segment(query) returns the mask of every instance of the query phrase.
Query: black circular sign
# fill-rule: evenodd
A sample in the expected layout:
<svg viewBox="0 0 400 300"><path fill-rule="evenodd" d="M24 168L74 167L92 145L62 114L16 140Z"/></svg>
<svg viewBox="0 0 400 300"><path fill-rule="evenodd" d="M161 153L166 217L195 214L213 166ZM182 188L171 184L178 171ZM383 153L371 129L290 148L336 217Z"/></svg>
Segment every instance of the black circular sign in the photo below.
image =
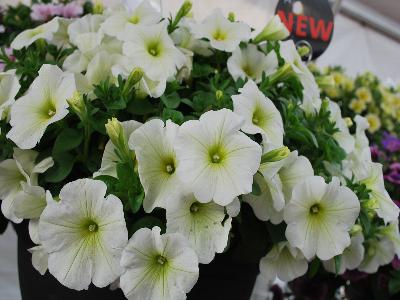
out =
<svg viewBox="0 0 400 300"><path fill-rule="evenodd" d="M334 27L334 19L332 10L327 0L280 0L277 5L276 12L291 34L291 37L297 45L310 45L312 49L312 59L319 57L328 47L332 38Z"/></svg>

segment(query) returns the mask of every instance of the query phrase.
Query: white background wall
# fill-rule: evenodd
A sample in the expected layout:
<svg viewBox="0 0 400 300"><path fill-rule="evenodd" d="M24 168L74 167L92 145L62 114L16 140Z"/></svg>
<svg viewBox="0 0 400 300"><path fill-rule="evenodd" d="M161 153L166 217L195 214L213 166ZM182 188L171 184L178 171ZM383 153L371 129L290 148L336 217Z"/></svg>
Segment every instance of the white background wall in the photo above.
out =
<svg viewBox="0 0 400 300"><path fill-rule="evenodd" d="M385 80L389 78L400 83L400 44L366 27L343 16L339 15L336 19L335 29L332 44L324 55L319 59L318 64L322 66L337 64L344 65L350 74L356 74L368 70L373 72ZM245 21L257 30L261 30L267 21L273 14L277 0L193 0L195 17L200 19L206 16L216 7L221 7L224 13L235 12L237 19ZM18 284L16 250L16 239L15 234L9 226L6 233L0 237L0 300L16 300L20 299ZM183 1L177 0L162 0L165 15L169 11L175 11ZM262 299L263 287L260 285L256 292L261 296L256 299Z"/></svg>

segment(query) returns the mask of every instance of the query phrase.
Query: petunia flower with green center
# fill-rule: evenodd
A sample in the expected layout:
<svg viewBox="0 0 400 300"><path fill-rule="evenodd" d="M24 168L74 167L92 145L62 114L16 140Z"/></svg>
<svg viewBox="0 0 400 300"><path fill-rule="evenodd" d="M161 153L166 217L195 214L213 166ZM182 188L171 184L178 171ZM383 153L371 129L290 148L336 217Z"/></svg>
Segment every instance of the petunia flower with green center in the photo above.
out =
<svg viewBox="0 0 400 300"><path fill-rule="evenodd" d="M174 148L175 138L178 132L178 126L168 119L165 125L163 121L158 119L154 119L147 122L132 133L129 139L129 147L135 152L138 163L138 168L139 176L145 192L145 197L143 202L143 206L146 212L150 212L156 207L161 207L165 208L169 201L179 197L184 190L178 177L176 172L179 167L179 161L177 160Z"/></svg>
<svg viewBox="0 0 400 300"><path fill-rule="evenodd" d="M179 166L177 173L181 180L188 185L188 188L201 203L214 202L220 205L225 206L232 202L238 195L246 194L252 192L253 175L257 172L261 158L261 146L238 130L243 126L243 119L228 109L224 109L217 111L210 111L202 115L199 120L188 121L181 125L175 145Z"/></svg>
<svg viewBox="0 0 400 300"><path fill-rule="evenodd" d="M116 36L125 29L126 25L130 24L136 26L142 26L155 25L160 21L162 17L160 13L147 1L141 1L137 6L137 1L125 1L126 9L124 10L119 10L111 14L105 21L101 26L101 30L107 34L111 36Z"/></svg>
<svg viewBox="0 0 400 300"><path fill-rule="evenodd" d="M329 260L335 256L343 253L344 249L350 245L350 240L349 231L355 223L360 211L360 204L356 195L348 188L340 185L339 181L336 177L327 185L324 179L318 176L313 176L300 183L294 187L291 200L286 206L284 210L284 219L287 224L286 233L286 237L291 246L299 248L307 259L309 260L316 256L322 260Z"/></svg>
<svg viewBox="0 0 400 300"><path fill-rule="evenodd" d="M73 74L64 72L57 66L44 64L39 71L39 75L33 82L27 93L16 101L11 110L11 118L10 123L13 128L7 133L7 137L17 144L20 149L30 149L36 146L44 134L47 127L51 124L63 119L68 113L68 106L67 99L71 98L76 90L75 81Z"/></svg>
<svg viewBox="0 0 400 300"><path fill-rule="evenodd" d="M120 285L126 297L131 300L181 300L186 299L186 294L192 289L198 278L199 272L197 255L190 247L187 241L182 235L177 233L160 235L160 227L153 227L153 229L142 228L135 232L123 252L121 262L124 272L121 276L120 281Z"/></svg>
<svg viewBox="0 0 400 300"><path fill-rule="evenodd" d="M162 22L156 25L146 26L127 26L125 30L119 34L118 38L124 41L123 48L123 54L131 58L134 65L141 68L149 79L156 81L162 81L176 74L178 69L179 69L185 64L186 60L185 55L177 48L175 46L172 40L168 35L166 22Z"/></svg>
<svg viewBox="0 0 400 300"><path fill-rule="evenodd" d="M243 79L249 78L253 80L257 83L261 82L263 71L267 76L275 72L278 66L278 60L275 52L273 50L267 55L258 50L256 45L248 44L246 48L242 49L240 47L236 48L227 62L228 71L235 81L239 78Z"/></svg>
<svg viewBox="0 0 400 300"><path fill-rule="evenodd" d="M193 26L194 36L199 39L205 38L209 40L212 47L219 50L228 52L232 52L239 46L240 42L249 40L251 31L249 26L241 22L232 22L223 16L222 11L216 8L212 14L204 19L201 23Z"/></svg>
<svg viewBox="0 0 400 300"><path fill-rule="evenodd" d="M213 202L205 203L201 203L191 194L187 194L170 202L166 209L167 227L167 233L180 233L186 237L198 255L200 263L207 264L213 260L216 253L222 253L227 245L228 241L228 237L231 227L231 218L225 219L225 208Z"/></svg>
<svg viewBox="0 0 400 300"><path fill-rule="evenodd" d="M283 142L283 135L284 131L282 118L280 113L271 100L265 96L258 88L254 81L250 80L244 85L244 87L239 90L240 94L232 96L234 112L241 116L245 119L245 123L241 128L244 133L253 134L259 133L263 135L265 141L276 146L282 146Z"/></svg>
<svg viewBox="0 0 400 300"><path fill-rule="evenodd" d="M91 282L98 287L105 287L117 279L122 273L120 262L121 254L128 241L128 234L125 222L122 203L116 196L110 195L105 198L107 187L102 181L90 179L79 179L65 185L60 192L60 201L46 206L40 218L39 225L39 238L43 248L49 254L48 265L49 271L60 283L69 288L77 290L88 289Z"/></svg>

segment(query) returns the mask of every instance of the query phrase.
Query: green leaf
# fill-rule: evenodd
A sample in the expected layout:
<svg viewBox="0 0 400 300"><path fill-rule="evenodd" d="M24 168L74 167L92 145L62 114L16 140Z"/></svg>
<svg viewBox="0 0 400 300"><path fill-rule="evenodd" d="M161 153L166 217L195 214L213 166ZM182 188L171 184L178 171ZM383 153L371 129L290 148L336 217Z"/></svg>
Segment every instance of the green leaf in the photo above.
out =
<svg viewBox="0 0 400 300"><path fill-rule="evenodd" d="M129 102L127 109L128 112L134 115L144 115L155 112L156 109L154 105L147 98L145 99L135 99Z"/></svg>
<svg viewBox="0 0 400 300"><path fill-rule="evenodd" d="M269 236L274 244L285 241L286 239L285 234L286 226L283 221L281 224L275 225L269 222L265 222Z"/></svg>
<svg viewBox="0 0 400 300"><path fill-rule="evenodd" d="M184 122L184 118L183 114L179 111L174 110L172 109L164 108L162 115L162 119L165 121L169 119L173 121L175 123L179 125L180 125Z"/></svg>
<svg viewBox="0 0 400 300"><path fill-rule="evenodd" d="M309 266L308 274L309 278L313 278L317 273L321 264L320 260L317 258L315 258L311 263Z"/></svg>
<svg viewBox="0 0 400 300"><path fill-rule="evenodd" d="M181 101L180 97L178 93L174 92L174 93L167 95L165 95L161 96L161 100L167 108L174 109L176 109L179 105Z"/></svg>
<svg viewBox="0 0 400 300"><path fill-rule="evenodd" d="M392 295L396 294L400 292L400 278L398 277L393 277L395 278L391 278L388 285L390 295Z"/></svg>
<svg viewBox="0 0 400 300"><path fill-rule="evenodd" d="M107 186L107 193L111 193L115 191L118 184L118 179L112 176L106 175L101 175L94 178L96 180L100 180L104 182Z"/></svg>
<svg viewBox="0 0 400 300"><path fill-rule="evenodd" d="M203 64L195 63L193 65L193 69L191 74L193 78L207 77L211 74L214 73L214 68L207 64Z"/></svg>
<svg viewBox="0 0 400 300"><path fill-rule="evenodd" d="M74 164L75 162L75 156L69 153L65 152L66 153L56 153L58 154L52 156L55 162L54 166L47 171L45 177L46 181L51 183L55 183L63 181L71 172Z"/></svg>
<svg viewBox="0 0 400 300"><path fill-rule="evenodd" d="M67 152L73 149L74 149L80 145L83 139L83 134L78 130L70 128L64 128L61 132L57 137L54 143L53 150L53 155L64 152Z"/></svg>
<svg viewBox="0 0 400 300"><path fill-rule="evenodd" d="M139 195L135 195L134 192L135 191L129 190L128 192L129 202L131 210L133 213L137 213L139 210L142 204L144 197L144 192L142 191Z"/></svg>
<svg viewBox="0 0 400 300"><path fill-rule="evenodd" d="M151 229L156 226L160 227L162 230L165 226L164 223L159 219L153 216L146 216L136 221L129 229L129 233L130 237L132 235L138 230L142 228L147 228Z"/></svg>
<svg viewBox="0 0 400 300"><path fill-rule="evenodd" d="M367 212L363 209L362 209L360 213L360 221L364 231L367 236L370 231L371 227L371 221L369 217Z"/></svg>

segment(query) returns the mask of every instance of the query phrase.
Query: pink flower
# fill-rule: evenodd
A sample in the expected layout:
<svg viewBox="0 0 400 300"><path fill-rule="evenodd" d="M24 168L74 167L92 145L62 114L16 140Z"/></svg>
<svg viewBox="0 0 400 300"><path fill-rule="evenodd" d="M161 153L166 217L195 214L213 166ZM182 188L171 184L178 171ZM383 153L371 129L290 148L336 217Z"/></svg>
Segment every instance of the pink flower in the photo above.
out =
<svg viewBox="0 0 400 300"><path fill-rule="evenodd" d="M83 12L83 8L79 4L72 2L71 2L62 7L60 15L66 18L72 18L80 16Z"/></svg>
<svg viewBox="0 0 400 300"><path fill-rule="evenodd" d="M31 17L33 20L40 21L46 21L50 19L54 16L59 14L60 10L60 5L48 4L33 4L31 8L32 12L31 13Z"/></svg>

